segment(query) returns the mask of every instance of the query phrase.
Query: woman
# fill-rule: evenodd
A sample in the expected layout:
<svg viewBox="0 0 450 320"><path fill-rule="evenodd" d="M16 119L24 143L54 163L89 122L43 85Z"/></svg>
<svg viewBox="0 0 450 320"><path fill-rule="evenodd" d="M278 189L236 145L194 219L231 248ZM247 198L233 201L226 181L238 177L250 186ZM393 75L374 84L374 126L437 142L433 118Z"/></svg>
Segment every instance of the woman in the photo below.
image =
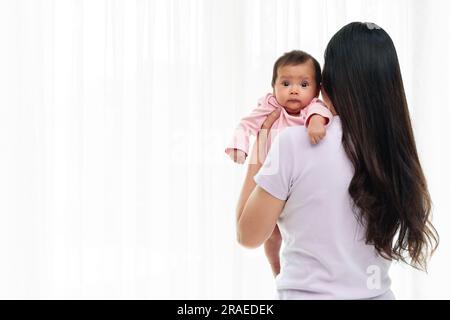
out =
<svg viewBox="0 0 450 320"><path fill-rule="evenodd" d="M237 208L237 235L239 243L247 247L257 247L267 241L274 243L271 255L278 256L279 244L278 224L285 245L282 253L280 273L276 277L279 299L395 299L390 287L388 272L391 260L401 260L425 271L427 260L438 244L438 234L429 221L431 201L416 149L396 51L389 35L375 24L354 22L345 26L333 36L326 49L322 81L322 97L335 116L325 139L315 146L310 144L305 130L300 127L287 128L277 137L262 166L263 157L258 156L258 150L264 150L268 132L277 114L271 114L264 123L252 152L252 156Z"/></svg>

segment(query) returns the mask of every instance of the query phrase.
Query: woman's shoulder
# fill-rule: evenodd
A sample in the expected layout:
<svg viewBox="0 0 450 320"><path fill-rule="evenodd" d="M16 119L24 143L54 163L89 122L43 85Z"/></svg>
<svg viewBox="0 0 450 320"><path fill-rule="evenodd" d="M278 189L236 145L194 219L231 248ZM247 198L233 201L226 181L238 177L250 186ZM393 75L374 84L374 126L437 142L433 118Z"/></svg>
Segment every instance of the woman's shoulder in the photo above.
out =
<svg viewBox="0 0 450 320"><path fill-rule="evenodd" d="M332 122L326 129L326 136L316 145L311 144L306 127L302 126L293 126L284 128L278 135L280 145L290 148L312 149L316 149L322 145L326 145L332 142L340 141L342 134L341 124L339 116L335 116Z"/></svg>
<svg viewBox="0 0 450 320"><path fill-rule="evenodd" d="M309 147L309 143L307 131L304 126L293 126L282 129L276 138L276 143L278 150L281 159L286 159L293 160L297 158L297 154L301 152L303 153L305 149Z"/></svg>
<svg viewBox="0 0 450 320"><path fill-rule="evenodd" d="M302 139L307 136L307 132L306 127L302 126L291 126L285 128L279 133L278 138L279 140L285 144L288 143L292 142L296 140Z"/></svg>

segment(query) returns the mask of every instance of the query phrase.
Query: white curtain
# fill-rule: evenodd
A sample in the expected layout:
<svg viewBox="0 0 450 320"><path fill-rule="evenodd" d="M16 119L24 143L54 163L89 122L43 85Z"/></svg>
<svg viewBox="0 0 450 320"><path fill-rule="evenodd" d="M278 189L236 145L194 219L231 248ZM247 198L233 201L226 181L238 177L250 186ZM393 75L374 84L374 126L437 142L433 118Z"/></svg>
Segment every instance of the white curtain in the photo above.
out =
<svg viewBox="0 0 450 320"><path fill-rule="evenodd" d="M235 244L234 211L245 170L227 159L223 150L237 121L255 106L256 100L270 90L271 71L275 59L288 50L303 49L323 61L323 53L330 36L350 21L374 21L393 37L399 56L419 150L434 203L434 222L441 236L441 245L431 263L428 275L402 265L392 267L393 289L398 298L449 298L449 195L450 163L448 124L449 115L450 33L447 1L399 1L197 0L1 0L0 8L0 299L59 299L269 299L274 297L275 285L262 249L246 250Z"/></svg>

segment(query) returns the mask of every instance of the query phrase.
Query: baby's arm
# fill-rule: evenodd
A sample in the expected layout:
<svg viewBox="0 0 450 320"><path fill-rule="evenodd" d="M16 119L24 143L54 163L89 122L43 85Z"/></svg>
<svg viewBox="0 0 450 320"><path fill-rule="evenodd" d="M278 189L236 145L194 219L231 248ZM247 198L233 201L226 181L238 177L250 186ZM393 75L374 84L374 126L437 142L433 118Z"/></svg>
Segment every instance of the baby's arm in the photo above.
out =
<svg viewBox="0 0 450 320"><path fill-rule="evenodd" d="M258 102L258 106L252 110L250 114L241 119L235 131L231 142L227 146L225 151L233 161L240 164L244 163L249 151L249 139L250 135L256 136L266 118L275 108L275 107L268 103L268 99L267 96Z"/></svg>
<svg viewBox="0 0 450 320"><path fill-rule="evenodd" d="M232 160L236 163L240 164L244 164L245 160L247 156L245 152L241 150L235 148L227 151L228 154L231 159Z"/></svg>
<svg viewBox="0 0 450 320"><path fill-rule="evenodd" d="M326 133L326 126L330 124L333 116L327 107L319 99L314 103L308 107L307 115L307 119L305 123L311 143L316 144L325 137Z"/></svg>
<svg viewBox="0 0 450 320"><path fill-rule="evenodd" d="M307 129L310 140L312 144L317 144L320 140L324 138L326 134L325 123L326 125L326 118L320 115L316 114L315 114L311 116Z"/></svg>

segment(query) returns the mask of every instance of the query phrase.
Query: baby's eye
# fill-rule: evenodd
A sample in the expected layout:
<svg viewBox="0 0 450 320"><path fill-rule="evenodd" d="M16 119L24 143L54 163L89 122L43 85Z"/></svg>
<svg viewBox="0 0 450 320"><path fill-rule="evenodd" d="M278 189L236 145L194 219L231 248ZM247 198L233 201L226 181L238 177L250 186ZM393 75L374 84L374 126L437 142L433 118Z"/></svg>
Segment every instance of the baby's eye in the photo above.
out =
<svg viewBox="0 0 450 320"><path fill-rule="evenodd" d="M289 82L288 81L284 81L283 80L282 85L286 87L289 86Z"/></svg>
<svg viewBox="0 0 450 320"><path fill-rule="evenodd" d="M301 85L304 89L305 88L309 85L308 82L302 82Z"/></svg>

